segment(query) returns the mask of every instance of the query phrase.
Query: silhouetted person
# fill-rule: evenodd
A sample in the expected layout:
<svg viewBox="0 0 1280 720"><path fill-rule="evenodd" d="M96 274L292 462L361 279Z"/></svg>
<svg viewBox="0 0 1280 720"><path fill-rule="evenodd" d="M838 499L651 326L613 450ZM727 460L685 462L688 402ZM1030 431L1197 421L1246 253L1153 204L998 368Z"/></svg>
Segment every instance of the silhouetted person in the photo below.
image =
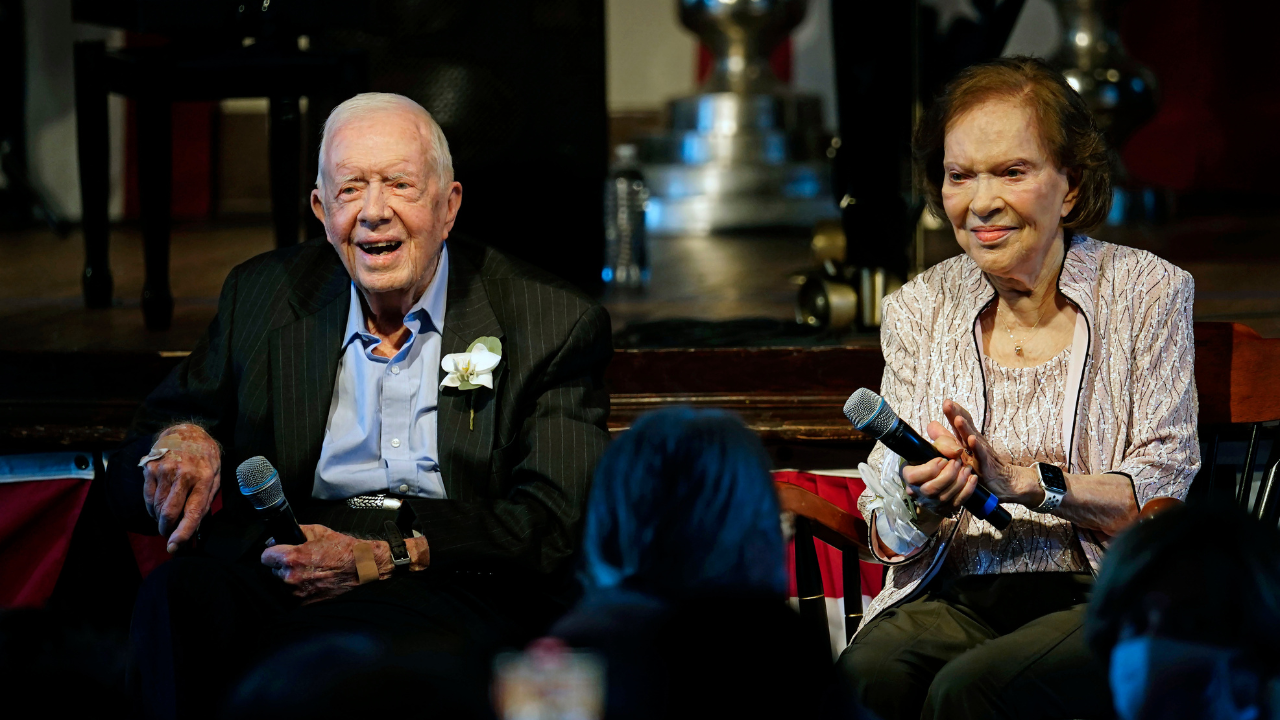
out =
<svg viewBox="0 0 1280 720"><path fill-rule="evenodd" d="M124 640L89 629L81 624L63 619L53 612L34 609L0 610L0 697L4 697L1 715L12 717L24 716L33 717L106 718L127 716L129 709L126 674L128 655Z"/></svg>
<svg viewBox="0 0 1280 720"><path fill-rule="evenodd" d="M231 695L222 717L237 720L349 720L368 717L399 718L492 718L488 707L476 698L485 698L485 672L459 665L456 659L440 654L423 653L407 657L394 655L380 640L368 634L338 633L309 637L273 654L247 674Z"/></svg>
<svg viewBox="0 0 1280 720"><path fill-rule="evenodd" d="M785 605L786 581L778 503L765 453L757 437L735 417L723 412L677 408L647 414L609 447L597 469L588 505L581 576L587 592L577 607L553 627L551 634L574 646L595 649L605 657L607 675L606 714L608 718L783 716L813 712L829 702L832 670L825 647L815 646L801 628L798 616Z"/></svg>
<svg viewBox="0 0 1280 720"><path fill-rule="evenodd" d="M1208 720L1277 717L1267 686L1280 668L1280 546L1275 528L1264 527L1235 506L1189 506L1173 509L1124 533L1110 548L1089 607L1086 631L1089 645L1109 663L1110 684L1117 713L1122 720Z"/></svg>

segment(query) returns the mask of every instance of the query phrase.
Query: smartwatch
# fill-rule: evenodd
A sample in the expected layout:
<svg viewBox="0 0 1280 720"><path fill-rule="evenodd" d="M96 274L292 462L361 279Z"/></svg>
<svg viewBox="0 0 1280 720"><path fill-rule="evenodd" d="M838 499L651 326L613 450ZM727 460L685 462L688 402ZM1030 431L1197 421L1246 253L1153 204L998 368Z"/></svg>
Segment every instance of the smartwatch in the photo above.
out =
<svg viewBox="0 0 1280 720"><path fill-rule="evenodd" d="M1032 509L1038 512L1046 513L1057 509L1061 503L1067 491L1064 473L1059 467L1046 463L1039 462L1034 465L1038 472L1040 488L1046 493L1043 502L1037 507Z"/></svg>
<svg viewBox="0 0 1280 720"><path fill-rule="evenodd" d="M407 566L412 562L408 552L403 536L398 527L393 521L387 520L384 525L386 539L389 544L392 563L397 568Z"/></svg>

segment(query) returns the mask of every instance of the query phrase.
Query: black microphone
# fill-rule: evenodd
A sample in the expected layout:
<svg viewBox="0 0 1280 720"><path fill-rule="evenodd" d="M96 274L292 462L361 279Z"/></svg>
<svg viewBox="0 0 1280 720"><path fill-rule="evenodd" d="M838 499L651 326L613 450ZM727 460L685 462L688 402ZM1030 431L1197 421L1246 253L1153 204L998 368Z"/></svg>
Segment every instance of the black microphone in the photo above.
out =
<svg viewBox="0 0 1280 720"><path fill-rule="evenodd" d="M923 438L908 424L900 419L884 399L876 393L866 388L861 388L850 396L844 407L844 413L856 428L873 436L891 450L905 459L908 464L919 465L944 456L930 443ZM999 503L998 498L979 483L963 506L975 516L986 520L998 529L1003 530L1009 525L1012 516Z"/></svg>
<svg viewBox="0 0 1280 720"><path fill-rule="evenodd" d="M306 539L283 492L277 471L264 456L255 456L244 461L238 466L236 473L240 491L262 516L271 535L277 544L299 545L305 543Z"/></svg>

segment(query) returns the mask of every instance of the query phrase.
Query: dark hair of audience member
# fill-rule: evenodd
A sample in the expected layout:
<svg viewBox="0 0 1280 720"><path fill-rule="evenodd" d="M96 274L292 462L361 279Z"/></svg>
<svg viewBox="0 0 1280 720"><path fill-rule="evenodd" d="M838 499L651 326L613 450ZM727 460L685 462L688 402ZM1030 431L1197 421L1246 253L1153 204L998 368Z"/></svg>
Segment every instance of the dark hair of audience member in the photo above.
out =
<svg viewBox="0 0 1280 720"><path fill-rule="evenodd" d="M786 585L778 502L770 474L768 457L759 440L737 417L721 411L672 408L645 415L608 448L598 466L588 506L584 540L584 586L601 589L617 587L674 599L702 595L727 593L784 596Z"/></svg>
<svg viewBox="0 0 1280 720"><path fill-rule="evenodd" d="M1234 505L1217 504L1180 506L1128 530L1110 547L1092 597L1086 628L1087 641L1104 660L1123 634L1151 634L1191 642L1228 647L1243 651L1243 659L1264 673L1275 673L1280 667L1280 598L1280 537L1274 528L1264 527Z"/></svg>
<svg viewBox="0 0 1280 720"><path fill-rule="evenodd" d="M492 718L492 713L485 702L484 677L467 677L452 658L421 655L393 656L380 640L361 633L337 632L315 636L284 647L266 658L240 680L222 710L222 718L241 720L279 720L283 718L304 718L308 720L343 720L368 717L407 717Z"/></svg>
<svg viewBox="0 0 1280 720"><path fill-rule="evenodd" d="M125 639L48 609L17 608L0 610L0 695L5 698L3 706L9 717L126 717L130 709L127 675L128 651Z"/></svg>

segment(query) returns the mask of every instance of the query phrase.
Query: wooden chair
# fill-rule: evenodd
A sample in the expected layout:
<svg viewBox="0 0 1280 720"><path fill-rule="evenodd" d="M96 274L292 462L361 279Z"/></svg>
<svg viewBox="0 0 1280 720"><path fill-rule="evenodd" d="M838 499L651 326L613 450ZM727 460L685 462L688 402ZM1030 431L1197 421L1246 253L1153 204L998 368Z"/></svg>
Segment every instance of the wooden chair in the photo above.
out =
<svg viewBox="0 0 1280 720"><path fill-rule="evenodd" d="M1280 419L1280 387L1275 374L1280 371L1280 339L1261 338L1252 328L1236 323L1196 322L1196 377L1200 406L1199 421L1202 439L1208 444L1203 466L1196 480L1196 491L1210 497L1228 491L1244 510L1264 522L1275 524L1280 513L1280 488L1276 487L1278 465L1274 464L1267 470L1257 494L1251 492L1263 431ZM1220 448L1223 440L1242 431L1247 435L1247 446L1239 481L1225 486L1221 477Z"/></svg>
<svg viewBox="0 0 1280 720"><path fill-rule="evenodd" d="M1196 378L1200 404L1199 423L1201 436L1209 435L1209 451L1195 484L1208 483L1205 493L1211 493L1219 469L1218 454L1220 439L1230 430L1245 429L1249 438L1241 481L1231 490L1244 509L1262 521L1274 524L1280 512L1280 460L1270 466L1257 493L1251 495L1251 480L1259 454L1260 436L1264 425L1280 419L1280 384L1271 376L1280 369L1280 339L1263 339L1254 330L1236 323L1196 322ZM824 591L813 540L819 539L847 554L853 552L861 559L874 561L867 544L868 533L864 520L802 488L778 482L779 500L784 511L795 514L795 561L797 588L802 618L816 631L828 632ZM845 562L843 566L847 642L862 620L860 580L857 563ZM1147 502L1139 512L1142 521L1182 503L1179 499L1160 497Z"/></svg>
<svg viewBox="0 0 1280 720"><path fill-rule="evenodd" d="M828 637L828 621L824 588L813 539L819 539L843 553L842 575L845 598L845 614L846 642L850 639L863 618L861 580L858 563L849 561L854 558L874 563L875 559L867 544L868 530L864 520L806 489L779 481L776 485L782 510L794 515L795 567L800 615L812 633L820 633L823 638Z"/></svg>

